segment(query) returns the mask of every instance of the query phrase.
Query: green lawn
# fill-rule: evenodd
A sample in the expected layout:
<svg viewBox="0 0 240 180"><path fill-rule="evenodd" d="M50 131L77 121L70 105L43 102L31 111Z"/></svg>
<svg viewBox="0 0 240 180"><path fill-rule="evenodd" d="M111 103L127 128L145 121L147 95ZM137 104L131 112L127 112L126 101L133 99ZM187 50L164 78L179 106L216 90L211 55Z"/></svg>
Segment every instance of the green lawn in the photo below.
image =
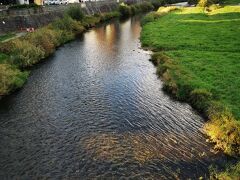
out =
<svg viewBox="0 0 240 180"><path fill-rule="evenodd" d="M154 21L144 25L141 38L143 46L151 47L157 51L164 50L165 54L173 59L182 73L181 74L180 80L183 81L188 79L195 88L203 88L213 93L214 97L223 104L230 108L236 119L240 120L240 6L226 6L226 7L215 10L210 13L204 13L203 9L197 7L189 8L185 8L181 10L170 13Z"/></svg>

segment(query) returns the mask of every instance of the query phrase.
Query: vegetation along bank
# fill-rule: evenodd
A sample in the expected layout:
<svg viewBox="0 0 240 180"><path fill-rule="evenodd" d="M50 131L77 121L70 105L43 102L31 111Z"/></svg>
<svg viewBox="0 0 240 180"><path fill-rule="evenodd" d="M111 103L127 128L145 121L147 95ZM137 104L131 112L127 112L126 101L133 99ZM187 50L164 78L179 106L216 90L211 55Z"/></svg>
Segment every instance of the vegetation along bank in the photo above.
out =
<svg viewBox="0 0 240 180"><path fill-rule="evenodd" d="M121 4L116 12L111 12L99 14L95 14L94 16L90 16L84 15L80 7L71 7L67 9L65 13L64 18L56 20L56 21L44 27L38 29L34 32L18 38L4 42L8 38L14 36L10 34L0 37L1 42L0 43L0 97L6 95L23 86L27 79L30 73L26 69L46 58L55 52L56 48L63 44L72 40L76 37L84 32L85 30L90 28L101 22L107 21L113 18L127 17L138 13L150 11L154 8L151 3L143 2L145 3L131 5Z"/></svg>
<svg viewBox="0 0 240 180"><path fill-rule="evenodd" d="M153 50L152 61L157 67L158 74L164 82L164 89L178 99L189 103L209 120L204 127L204 131L216 145L216 149L220 149L228 154L239 158L240 152L240 54L240 38L239 34L240 20L240 6L230 6L208 5L205 7L189 7L183 8L171 7L161 8L156 12L149 13L142 21L143 28L141 36L141 41L143 46ZM237 165L231 168L231 176L227 172L220 174L223 178L229 177L240 177L240 162Z"/></svg>

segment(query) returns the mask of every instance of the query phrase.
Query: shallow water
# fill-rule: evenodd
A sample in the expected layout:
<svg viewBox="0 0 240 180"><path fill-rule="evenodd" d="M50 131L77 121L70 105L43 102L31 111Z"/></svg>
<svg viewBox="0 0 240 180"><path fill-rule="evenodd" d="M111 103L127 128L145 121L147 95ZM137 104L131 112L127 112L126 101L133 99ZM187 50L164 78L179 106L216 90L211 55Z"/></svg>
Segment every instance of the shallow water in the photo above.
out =
<svg viewBox="0 0 240 180"><path fill-rule="evenodd" d="M135 17L124 22L115 21L111 23L94 29L84 34L82 38L59 48L54 56L34 69L28 82L20 91L0 101L0 175L1 179L26 179L37 178L70 179L75 178L79 179L106 178L117 179L121 178L152 179L174 179L178 177L184 179L190 177L194 179L207 176L208 166L212 163L219 163L225 161L223 155L216 154L211 150L212 146L207 143L200 130L203 125L203 119L188 105L173 100L161 90L162 83L155 74L156 69L149 60L150 53L141 49L139 39L141 28L139 18Z"/></svg>

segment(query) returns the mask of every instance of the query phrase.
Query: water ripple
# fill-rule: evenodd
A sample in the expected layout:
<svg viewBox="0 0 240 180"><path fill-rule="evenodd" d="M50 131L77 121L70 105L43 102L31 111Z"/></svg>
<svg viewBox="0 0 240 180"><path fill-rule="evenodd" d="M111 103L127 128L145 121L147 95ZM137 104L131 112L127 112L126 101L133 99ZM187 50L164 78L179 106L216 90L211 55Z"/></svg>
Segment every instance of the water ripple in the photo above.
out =
<svg viewBox="0 0 240 180"><path fill-rule="evenodd" d="M82 39L67 44L59 49L54 56L34 69L28 82L21 91L7 97L0 102L0 175L1 179L89 179L124 179L128 178L139 179L181 179L205 177L208 175L208 165L215 163L223 163L226 159L222 154L216 154L211 150L212 146L206 143L201 131L203 120L189 105L174 101L162 91L162 85L155 73L155 67L148 61L150 54L140 48L139 36L141 30L138 18L133 18L124 22L114 22L87 32Z"/></svg>

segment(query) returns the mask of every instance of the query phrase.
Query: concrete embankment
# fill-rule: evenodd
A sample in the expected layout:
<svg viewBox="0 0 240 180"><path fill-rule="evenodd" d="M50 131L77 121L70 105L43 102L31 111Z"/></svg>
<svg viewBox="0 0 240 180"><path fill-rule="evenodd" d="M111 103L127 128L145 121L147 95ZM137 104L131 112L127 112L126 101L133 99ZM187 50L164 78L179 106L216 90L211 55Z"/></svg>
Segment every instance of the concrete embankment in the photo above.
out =
<svg viewBox="0 0 240 180"><path fill-rule="evenodd" d="M64 11L71 6L72 6L74 5L70 4L68 5L50 6L42 7L35 9L12 9L0 11L0 34L3 34L14 31L18 31L25 28L32 27L37 28L48 24L59 18L62 18L64 15ZM110 12L116 10L118 6L117 2L113 1L103 1L99 2L88 2L81 4L73 4L82 8L84 13L88 15L92 15L98 13Z"/></svg>

